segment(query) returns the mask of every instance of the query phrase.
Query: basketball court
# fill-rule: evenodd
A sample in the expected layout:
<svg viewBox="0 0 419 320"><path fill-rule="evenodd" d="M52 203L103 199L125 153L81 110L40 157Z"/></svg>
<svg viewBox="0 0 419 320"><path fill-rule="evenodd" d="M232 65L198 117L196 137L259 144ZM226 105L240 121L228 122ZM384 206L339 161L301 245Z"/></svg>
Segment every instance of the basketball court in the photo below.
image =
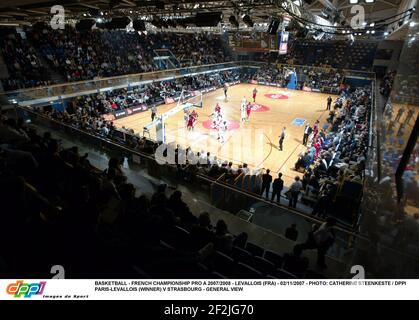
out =
<svg viewBox="0 0 419 320"><path fill-rule="evenodd" d="M220 160L232 161L236 165L246 163L252 169L264 168L271 170L273 175L282 171L286 183L290 182L295 176L300 174L293 170L294 165L300 153L305 151L306 147L302 143L304 126L307 122L312 126L318 118L321 129L325 123L328 116L326 109L326 101L329 94L291 90L276 87L247 84L239 84L229 87L226 101L222 88L203 95L203 108L194 108L198 113L199 117L194 129L190 131L187 130L183 111L176 113L165 121L166 142L170 144L179 144L182 148L191 147L194 152L209 152ZM124 127L132 129L137 133L142 135L144 126L151 122L151 113L148 111L113 121L118 128ZM225 143L221 144L217 139L217 130L211 128L212 120L212 115L217 102L221 105L221 112L223 119L227 121L228 129L225 136ZM248 101L252 103L252 92L255 87L257 91L256 104L253 104L249 120L241 124L241 117L240 106L244 95ZM157 106L157 116L175 107L177 103ZM283 145L283 151L279 150L278 145L279 137L283 127L286 127L286 135ZM150 129L150 135L151 139L156 139L156 129ZM331 96L335 100L337 96Z"/></svg>

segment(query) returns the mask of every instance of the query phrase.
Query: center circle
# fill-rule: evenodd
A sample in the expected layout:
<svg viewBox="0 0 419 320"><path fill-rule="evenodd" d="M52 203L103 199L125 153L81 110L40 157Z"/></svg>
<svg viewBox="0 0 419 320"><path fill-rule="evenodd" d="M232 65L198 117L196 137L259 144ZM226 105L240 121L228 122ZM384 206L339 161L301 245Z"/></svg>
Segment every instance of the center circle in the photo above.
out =
<svg viewBox="0 0 419 320"><path fill-rule="evenodd" d="M290 98L286 95L279 93L269 93L265 94L265 97L272 99L286 99Z"/></svg>

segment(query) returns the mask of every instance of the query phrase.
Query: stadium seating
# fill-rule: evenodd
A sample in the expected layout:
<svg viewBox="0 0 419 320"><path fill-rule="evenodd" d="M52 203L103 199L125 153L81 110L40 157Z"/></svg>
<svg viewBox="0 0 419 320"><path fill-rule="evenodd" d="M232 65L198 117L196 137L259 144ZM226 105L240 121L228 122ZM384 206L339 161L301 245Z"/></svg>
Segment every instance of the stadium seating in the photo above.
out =
<svg viewBox="0 0 419 320"><path fill-rule="evenodd" d="M295 65L305 65L323 67L331 67L339 69L348 69L368 71L371 70L377 46L377 42L359 41L352 42L339 40L331 41L302 40L296 39L292 44L290 52L287 55L279 57L278 62L287 63L291 62Z"/></svg>
<svg viewBox="0 0 419 320"><path fill-rule="evenodd" d="M0 228L0 240L6 241L17 228L29 236L37 234L30 242L22 238L17 238L14 246L0 250L0 256L6 267L1 274L6 277L46 278L51 266L58 262L66 265L67 278L123 277L144 278L156 277L163 278L221 278L228 277L243 278L266 277L276 269L273 264L241 248L225 246L225 241L232 241L257 253L265 250L253 244L243 244L240 236L230 235L224 221L218 221L214 232L208 231L213 240L199 250L191 249L192 233L197 223L177 190L167 199L164 186L159 186L151 198L144 195L136 197L134 186L127 181L120 164L115 158L111 158L106 171L100 171L91 165L86 155L80 155L77 147L63 149L55 138L48 132L42 136L22 122L2 115L0 119L1 142L0 155L0 199L3 205ZM26 255L16 259L15 248L25 248ZM265 254L266 257L274 257L275 253ZM54 238L53 243L46 240Z"/></svg>
<svg viewBox="0 0 419 320"><path fill-rule="evenodd" d="M146 33L129 32L118 30L97 30L81 32L69 27L64 30L49 30L38 28L26 29L23 36L10 29L1 29L0 48L9 70L9 77L2 80L5 91L60 82L87 80L97 78L160 70L225 62L232 59L218 36L202 34L182 34L167 32ZM277 56L274 62L291 63L295 65L326 67L333 67L339 69L371 70L373 60L377 45L373 42L357 41L353 43L342 41L327 41L294 40L289 53L285 56ZM336 86L340 84L340 77L336 78L325 72L315 74L303 69L298 69L299 81L302 85L317 88L321 86ZM284 81L281 70L265 74L265 80ZM262 59L273 62L271 58L263 56ZM164 50L165 54L160 55L158 50ZM171 57L161 60L161 56Z"/></svg>

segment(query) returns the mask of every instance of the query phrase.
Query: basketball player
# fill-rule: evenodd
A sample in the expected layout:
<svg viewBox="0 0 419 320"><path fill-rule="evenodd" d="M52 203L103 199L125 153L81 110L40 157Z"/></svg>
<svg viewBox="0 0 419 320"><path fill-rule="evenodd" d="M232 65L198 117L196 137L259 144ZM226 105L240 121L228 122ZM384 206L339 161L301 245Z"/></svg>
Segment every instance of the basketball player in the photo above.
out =
<svg viewBox="0 0 419 320"><path fill-rule="evenodd" d="M283 142L285 138L286 131L286 127L283 127L281 134L279 137L279 148L281 152L283 149Z"/></svg>
<svg viewBox="0 0 419 320"><path fill-rule="evenodd" d="M218 135L219 137L220 143L224 143L225 141L225 134L228 128L226 120L219 125L218 131Z"/></svg>
<svg viewBox="0 0 419 320"><path fill-rule="evenodd" d="M156 106L152 106L151 109L151 119L153 122L157 114L157 111Z"/></svg>
<svg viewBox="0 0 419 320"><path fill-rule="evenodd" d="M194 129L194 126L196 122L198 114L197 116L197 114L195 110L189 115L188 123L187 124L187 128L189 131Z"/></svg>
<svg viewBox="0 0 419 320"><path fill-rule="evenodd" d="M247 105L247 100L245 96L244 95L241 101L241 105L247 106L245 105Z"/></svg>
<svg viewBox="0 0 419 320"><path fill-rule="evenodd" d="M221 125L223 121L223 117L221 113L218 113L216 117L216 122L217 128Z"/></svg>
<svg viewBox="0 0 419 320"><path fill-rule="evenodd" d="M190 131L193 129L193 116L190 114L188 118L187 126L187 130Z"/></svg>
<svg viewBox="0 0 419 320"><path fill-rule="evenodd" d="M247 103L246 110L247 116L247 120L251 119L250 118L251 111L252 107L250 103L251 102Z"/></svg>
<svg viewBox="0 0 419 320"><path fill-rule="evenodd" d="M215 113L217 114L221 113L221 107L218 102L215 107Z"/></svg>
<svg viewBox="0 0 419 320"><path fill-rule="evenodd" d="M197 114L196 110L193 110L191 114L192 118L192 130L193 130L197 122L198 116L198 112Z"/></svg>
<svg viewBox="0 0 419 320"><path fill-rule="evenodd" d="M189 120L189 113L187 109L185 109L184 112L184 117L185 125L187 125Z"/></svg>
<svg viewBox="0 0 419 320"><path fill-rule="evenodd" d="M253 98L253 102L255 103L257 93L257 89L255 87L253 90L253 96L252 94Z"/></svg>
<svg viewBox="0 0 419 320"><path fill-rule="evenodd" d="M246 111L246 105L242 104L240 108L241 114L241 121L242 123L246 121L247 116Z"/></svg>
<svg viewBox="0 0 419 320"><path fill-rule="evenodd" d="M224 90L225 100L227 100L227 94L228 88L228 84L226 81L224 84Z"/></svg>
<svg viewBox="0 0 419 320"><path fill-rule="evenodd" d="M241 122L244 122L246 119L247 118L246 113L247 100L245 96L243 96L243 99L241 101L240 112L241 110Z"/></svg>
<svg viewBox="0 0 419 320"><path fill-rule="evenodd" d="M197 114L196 110L193 110L191 114L193 116L193 120L194 122L193 125L194 123L194 127L196 123L198 118L198 112Z"/></svg>

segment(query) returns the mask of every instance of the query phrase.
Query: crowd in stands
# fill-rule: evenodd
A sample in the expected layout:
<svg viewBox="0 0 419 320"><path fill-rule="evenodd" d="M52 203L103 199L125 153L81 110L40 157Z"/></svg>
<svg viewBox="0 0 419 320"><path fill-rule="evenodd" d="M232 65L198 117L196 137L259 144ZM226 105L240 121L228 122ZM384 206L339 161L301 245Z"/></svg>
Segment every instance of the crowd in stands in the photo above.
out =
<svg viewBox="0 0 419 320"><path fill-rule="evenodd" d="M157 70L152 61L153 57L147 41L141 42L138 33L130 33L119 31L105 31L79 32L72 28L68 28L65 30L33 30L30 33L30 39L38 46L39 50L53 68L63 75L65 81L73 81L88 80L97 77L103 77L114 76L132 73L139 73Z"/></svg>
<svg viewBox="0 0 419 320"><path fill-rule="evenodd" d="M377 42L357 41L354 42L341 40L332 40L322 41L302 39L296 39L291 42L289 53L285 55L280 55L275 58L270 60L274 62L287 63L297 65L305 65L321 67L331 67L339 69L347 69L354 70L371 71L377 47Z"/></svg>
<svg viewBox="0 0 419 320"><path fill-rule="evenodd" d="M63 265L67 278L220 278L228 277L241 278L280 278L313 277L313 272L308 271L308 259L300 255L303 249L299 247L292 253L281 255L247 241L247 233L232 234L224 220L213 222L207 212L193 213L183 199L180 191L169 192L167 185L159 185L151 196L141 193L128 181L118 158L110 158L107 169L103 171L99 170L90 163L88 154L80 154L78 147L63 148L60 142L47 131L41 136L35 128L20 119L10 118L3 112L0 118L0 198L2 205L0 231L0 241L11 244L0 248L0 275L7 278L49 278L52 265Z"/></svg>
<svg viewBox="0 0 419 320"><path fill-rule="evenodd" d="M9 77L2 80L4 90L10 90L45 85L51 82L51 76L47 69L51 69L62 76L62 80L54 79L54 81L75 81L153 71L168 68L192 66L225 62L231 59L219 36L208 34L197 34L164 32L150 33L127 32L123 30L96 30L85 32L79 32L69 26L64 30L43 29L38 27L26 30L23 34L7 29L1 31L4 35L0 41L0 47L9 71ZM342 41L327 41L294 40L288 55L260 58L266 61L343 69L370 70L377 44L359 41L353 43ZM298 70L298 74L303 76L300 81L310 87L335 86L340 80L339 73L311 70L304 68ZM176 58L168 60L154 60L156 49L166 49L172 52ZM286 82L283 70L268 70L268 78L281 82ZM42 65L40 58L46 65Z"/></svg>
<svg viewBox="0 0 419 320"><path fill-rule="evenodd" d="M180 34L167 32L151 33L126 32L125 30L95 30L87 32L81 32L69 27L64 30L41 29L37 28L31 29L23 34L7 29L2 31L3 35L0 40L0 47L9 71L9 77L2 80L4 90L11 90L46 85L51 82L51 77L46 70L50 68L62 76L62 81L75 81L88 80L100 77L106 77L153 71L168 68L173 68L217 63L229 61L230 57L223 47L220 39L217 35L201 34ZM167 49L172 51L176 58L171 64L162 60L154 60L156 49ZM42 65L40 58L41 56L48 65Z"/></svg>
<svg viewBox="0 0 419 320"><path fill-rule="evenodd" d="M371 104L370 89L358 89L348 95L344 92L335 104L334 110L330 111L329 123L322 128L319 127L319 122L315 123L309 132L311 132L307 146L308 150L300 155L295 165L296 170L304 172L302 184L305 195L315 194L317 199L312 213L321 217L326 217L329 213L330 206L337 193L340 189L344 181L348 181L361 184L363 179L363 173L365 166L369 129L369 117Z"/></svg>
<svg viewBox="0 0 419 320"><path fill-rule="evenodd" d="M9 30L4 30L0 29L0 52L3 57L4 62L7 67L9 76L5 79L2 79L2 85L4 90L16 90L28 87L32 87L50 84L45 66L43 66L39 58L36 50L27 39L23 39L20 34Z"/></svg>
<svg viewBox="0 0 419 320"><path fill-rule="evenodd" d="M150 39L154 49L159 48L157 49L163 48L171 50L173 54L177 57L180 67L212 64L226 62L230 60L230 56L224 51L222 43L218 35L191 33L186 33L180 34L166 32L168 33L162 33L150 34L144 40L142 37L141 41L148 41L148 37Z"/></svg>
<svg viewBox="0 0 419 320"><path fill-rule="evenodd" d="M52 67L61 73L67 81L75 81L92 79L96 77L105 77L154 71L164 68L169 68L200 65L224 62L230 60L222 48L221 41L218 36L203 34L181 34L165 32L151 33L126 32L125 30L97 30L86 32L80 32L71 27L64 30L31 30L30 39L36 46ZM154 49L167 49L172 51L176 58L172 66L161 60L154 60L155 54Z"/></svg>
<svg viewBox="0 0 419 320"><path fill-rule="evenodd" d="M127 89L121 89L85 96L80 96L67 103L67 107L62 111L58 111L50 106L37 109L40 112L52 118L86 131L110 138L112 137L112 133L115 129L111 121L105 121L103 115L130 107L143 104L148 107L163 103L166 98L178 98L183 90L190 91L200 90L213 87L216 88L224 85L224 83L239 80L239 74L235 71L226 71L219 73L203 74L164 81L154 82L145 85ZM141 139L137 137L133 137L133 141L128 142L130 146L141 148ZM129 133L134 133L132 130L124 129Z"/></svg>
<svg viewBox="0 0 419 320"><path fill-rule="evenodd" d="M258 69L254 74L246 76L251 80L254 80L260 82L276 83L282 87L286 87L291 79L289 73L292 69L296 73L298 88L303 89L304 87L312 89L320 89L327 87L331 90L338 92L340 86L343 80L343 72L333 69L319 69L307 67L296 67L270 64L266 64Z"/></svg>

